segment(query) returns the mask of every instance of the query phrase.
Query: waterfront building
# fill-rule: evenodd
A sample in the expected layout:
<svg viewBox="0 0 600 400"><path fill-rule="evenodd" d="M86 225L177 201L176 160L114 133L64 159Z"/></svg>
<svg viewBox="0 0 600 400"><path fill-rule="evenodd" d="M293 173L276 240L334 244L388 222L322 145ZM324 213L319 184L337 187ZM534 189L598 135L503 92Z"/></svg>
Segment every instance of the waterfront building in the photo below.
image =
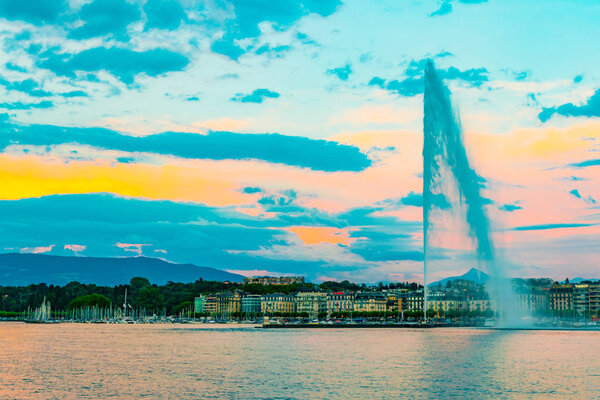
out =
<svg viewBox="0 0 600 400"><path fill-rule="evenodd" d="M589 285L584 283L573 285L573 309L577 315L585 317L589 315L590 308L589 295Z"/></svg>
<svg viewBox="0 0 600 400"><path fill-rule="evenodd" d="M573 285L568 283L564 284L559 284L557 283L552 286L549 291L550 305L551 310L559 312L572 311L573 309Z"/></svg>
<svg viewBox="0 0 600 400"><path fill-rule="evenodd" d="M520 292L515 294L515 300L517 308L525 311L530 313L545 312L549 309L549 298L547 292L540 290L534 289L532 290L523 290Z"/></svg>
<svg viewBox="0 0 600 400"><path fill-rule="evenodd" d="M304 277L300 276L284 276L280 277L260 276L255 277L248 277L244 279L244 284L249 284L272 285L281 285L300 284L304 284Z"/></svg>
<svg viewBox="0 0 600 400"><path fill-rule="evenodd" d="M386 311L389 312L393 313L394 312L398 312L402 309L401 306L402 301L400 296L396 294L388 294L386 297Z"/></svg>
<svg viewBox="0 0 600 400"><path fill-rule="evenodd" d="M331 293L327 293L327 313L330 314L334 312L352 312L354 309L354 293L346 292L333 292Z"/></svg>
<svg viewBox="0 0 600 400"><path fill-rule="evenodd" d="M467 310L470 312L483 312L488 310L491 309L490 303L489 299L480 297L472 297L474 298L470 298L466 301L467 305Z"/></svg>
<svg viewBox="0 0 600 400"><path fill-rule="evenodd" d="M420 291L411 292L406 299L406 304L407 306L406 311L423 311L423 307L424 302L423 297L423 290L418 290Z"/></svg>
<svg viewBox="0 0 600 400"><path fill-rule="evenodd" d="M203 295L201 295L194 298L194 312L197 313L203 313L205 309L206 299L207 296Z"/></svg>
<svg viewBox="0 0 600 400"><path fill-rule="evenodd" d="M299 292L296 296L296 312L301 313L306 313L309 317L314 318L318 317L319 313L327 313L327 292Z"/></svg>
<svg viewBox="0 0 600 400"><path fill-rule="evenodd" d="M253 294L249 294L241 297L241 311L246 315L257 315L261 313L261 295Z"/></svg>
<svg viewBox="0 0 600 400"><path fill-rule="evenodd" d="M220 293L216 296L217 300L217 313L220 317L224 319L228 319L234 314L239 314L241 311L241 296L240 292L223 292L225 293Z"/></svg>
<svg viewBox="0 0 600 400"><path fill-rule="evenodd" d="M407 311L408 309L408 298L410 295L412 293L405 289L403 290L397 291L398 303L398 311Z"/></svg>
<svg viewBox="0 0 600 400"><path fill-rule="evenodd" d="M217 297L215 296L206 296L204 304L204 308L203 312L208 314L211 315L216 315L217 313Z"/></svg>
<svg viewBox="0 0 600 400"><path fill-rule="evenodd" d="M279 314L291 314L296 312L296 299L294 295L286 295L279 293L274 293L276 294L265 295L261 297L261 311L264 315Z"/></svg>
<svg viewBox="0 0 600 400"><path fill-rule="evenodd" d="M600 320L600 281L598 282L590 283L588 287L589 309L589 314L591 319L596 320Z"/></svg>
<svg viewBox="0 0 600 400"><path fill-rule="evenodd" d="M386 299L381 293L365 292L360 292L355 295L354 301L354 312L386 312Z"/></svg>
<svg viewBox="0 0 600 400"><path fill-rule="evenodd" d="M437 312L460 311L464 311L467 309L467 305L466 296L453 293L435 292L437 293L432 293L428 299L428 309Z"/></svg>

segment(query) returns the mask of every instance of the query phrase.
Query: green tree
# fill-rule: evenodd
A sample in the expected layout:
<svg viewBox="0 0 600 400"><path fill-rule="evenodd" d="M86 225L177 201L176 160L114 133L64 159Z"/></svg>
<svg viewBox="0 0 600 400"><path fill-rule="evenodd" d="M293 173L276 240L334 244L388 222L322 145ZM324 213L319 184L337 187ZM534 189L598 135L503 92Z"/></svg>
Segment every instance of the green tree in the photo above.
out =
<svg viewBox="0 0 600 400"><path fill-rule="evenodd" d="M151 286L150 282L147 278L141 277L135 277L130 280L130 286L132 293L136 294L140 292L143 288Z"/></svg>
<svg viewBox="0 0 600 400"><path fill-rule="evenodd" d="M162 295L157 287L143 287L139 292L135 299L135 305L144 308L148 311L154 311L161 310L165 305L164 295Z"/></svg>
<svg viewBox="0 0 600 400"><path fill-rule="evenodd" d="M95 293L92 294L80 296L70 301L67 307L68 310L96 306L101 308L105 308L109 307L111 303L110 299L105 296Z"/></svg>
<svg viewBox="0 0 600 400"><path fill-rule="evenodd" d="M193 310L195 304L191 301L184 301L177 305L171 309L171 313L175 315L179 314L182 311Z"/></svg>

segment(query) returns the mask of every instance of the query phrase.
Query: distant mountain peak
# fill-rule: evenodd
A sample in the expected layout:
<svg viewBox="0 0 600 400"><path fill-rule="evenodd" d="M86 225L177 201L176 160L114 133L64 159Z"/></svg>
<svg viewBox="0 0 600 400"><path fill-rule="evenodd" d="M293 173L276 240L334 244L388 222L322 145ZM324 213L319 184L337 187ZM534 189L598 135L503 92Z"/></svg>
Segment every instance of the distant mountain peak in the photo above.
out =
<svg viewBox="0 0 600 400"><path fill-rule="evenodd" d="M489 275L482 271L475 268L471 268L464 274L460 276L448 277L438 281L428 284L428 286L436 286L440 283L443 287L448 281L463 280L467 280L472 281L478 284L483 284L489 279Z"/></svg>
<svg viewBox="0 0 600 400"><path fill-rule="evenodd" d="M217 281L243 282L244 276L209 267L197 266L193 264L179 264L157 258L143 256L121 257L110 258L106 257L63 256L43 254L15 253L0 254L0 286L24 286L34 283L42 283L60 285L73 281L107 286L111 286L128 283L130 279L137 276L148 278L151 283L164 284L169 281L176 282L193 282L199 279Z"/></svg>

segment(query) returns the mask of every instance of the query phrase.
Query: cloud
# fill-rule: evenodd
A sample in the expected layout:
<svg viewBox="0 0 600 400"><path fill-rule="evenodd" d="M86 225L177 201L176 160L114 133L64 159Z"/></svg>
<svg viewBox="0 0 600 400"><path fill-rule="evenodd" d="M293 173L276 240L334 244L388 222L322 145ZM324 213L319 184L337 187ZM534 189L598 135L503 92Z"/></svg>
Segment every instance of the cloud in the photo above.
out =
<svg viewBox="0 0 600 400"><path fill-rule="evenodd" d="M387 81L379 77L373 77L369 83L370 86L378 86L381 88L402 96L411 97L423 93L424 89L424 82L423 78L408 78L401 81L395 80Z"/></svg>
<svg viewBox="0 0 600 400"><path fill-rule="evenodd" d="M188 65L189 59L183 55L166 49L160 48L143 51L137 51L114 47L94 47L74 54L49 51L40 55L41 59L37 63L40 68L48 69L57 75L72 78L76 78L76 72L95 72L104 70L112 74L126 84L132 84L136 75L144 73L149 76L154 77L174 71L181 71Z"/></svg>
<svg viewBox="0 0 600 400"><path fill-rule="evenodd" d="M583 79L583 75L579 74L580 75L575 76L573 80L574 83L576 84L580 83Z"/></svg>
<svg viewBox="0 0 600 400"><path fill-rule="evenodd" d="M498 209L502 211L509 212L513 212L519 210L523 209L522 208L520 205L516 204L504 204L498 207Z"/></svg>
<svg viewBox="0 0 600 400"><path fill-rule="evenodd" d="M0 123L0 149L12 144L47 146L75 143L99 148L130 152L136 152L162 154L191 159L236 160L255 159L324 171L361 171L371 166L371 160L355 146L340 144L336 142L275 134L245 134L226 132L210 132L206 135L177 132L168 132L140 137L124 135L110 130L97 128L70 128L48 125L13 125L9 123Z"/></svg>
<svg viewBox="0 0 600 400"><path fill-rule="evenodd" d="M76 90L72 91L60 93L60 96L67 98L82 97L88 97L88 94L85 92L81 90Z"/></svg>
<svg viewBox="0 0 600 400"><path fill-rule="evenodd" d="M431 17L446 15L452 12L453 8L451 4L452 0L444 0L441 4L439 9L431 13L430 16ZM483 3L488 1L486 0L457 0L460 2L458 3L467 4L478 4Z"/></svg>
<svg viewBox="0 0 600 400"><path fill-rule="evenodd" d="M7 62L5 65L5 67L8 71L9 70L20 72L27 72L27 69L16 64L11 62Z"/></svg>
<svg viewBox="0 0 600 400"><path fill-rule="evenodd" d="M54 245L50 245L48 246L28 247L24 247L20 249L21 254L22 253L29 253L38 254L50 252L56 246Z"/></svg>
<svg viewBox="0 0 600 400"><path fill-rule="evenodd" d="M269 56L277 58L281 56L292 48L291 46L287 45L272 46L268 44L265 44L257 49L255 52L256 55L268 54Z"/></svg>
<svg viewBox="0 0 600 400"><path fill-rule="evenodd" d="M371 86L377 86L391 92L402 96L411 97L423 93L424 89L424 69L427 60L412 60L405 71L405 79L401 80L392 80L388 81L380 77L374 77L367 83ZM487 68L474 68L466 70L461 70L452 66L446 69L440 68L436 70L441 79L450 80L459 80L472 87L479 87L489 80Z"/></svg>
<svg viewBox="0 0 600 400"><path fill-rule="evenodd" d="M412 191L400 200L400 203L407 206L423 207L423 197L422 193L417 193ZM444 194L441 193L437 194L432 194L432 204L437 207L441 209L447 209L451 208L451 204Z"/></svg>
<svg viewBox="0 0 600 400"><path fill-rule="evenodd" d="M178 0L148 0L143 9L147 19L144 27L145 31L154 28L158 29L175 30L181 25L181 22L186 20L187 16Z"/></svg>
<svg viewBox="0 0 600 400"><path fill-rule="evenodd" d="M255 0L250 2L246 0L232 0L228 3L231 7L231 15L225 23L223 36L212 43L211 50L216 53L222 54L236 61L247 50L240 45L239 41L245 39L256 39L262 33L258 25L264 22L270 22L277 31L284 31L288 29L298 20L304 16L311 14L316 14L325 17L331 15L342 2L338 0L307 0L291 2L281 2L265 0Z"/></svg>
<svg viewBox="0 0 600 400"><path fill-rule="evenodd" d="M0 107L9 110L24 110L39 109L43 109L52 108L54 104L50 101L43 101L35 103L25 103L18 101L19 102L5 103L0 103Z"/></svg>
<svg viewBox="0 0 600 400"><path fill-rule="evenodd" d="M258 193L262 192L262 189L258 187L245 187L243 190L244 193L251 194Z"/></svg>
<svg viewBox="0 0 600 400"><path fill-rule="evenodd" d="M154 249L167 250L170 261L191 263L219 268L248 269L258 266L286 273L304 273L313 274L323 270L325 263L320 261L302 262L291 260L276 260L263 257L231 253L226 250L232 250L240 252L258 250L279 241L278 237L288 232L271 228L268 221L261 221L229 210L209 207L200 204L118 198L114 196L91 194L81 195L51 196L17 201L0 201L0 212L4 217L0 221L0 240L5 247L24 248L47 247L48 237L63 243L76 243L86 247L86 255L93 256L116 257L127 251L155 256ZM61 248L54 251L72 252Z"/></svg>
<svg viewBox="0 0 600 400"><path fill-rule="evenodd" d="M448 14L452 12L452 5L449 1L445 1L441 4L439 9L431 13L430 16L431 17L439 16Z"/></svg>
<svg viewBox="0 0 600 400"><path fill-rule="evenodd" d="M0 17L10 20L17 20L27 22L36 25L42 25L46 23L53 23L57 21L59 16L66 10L67 4L66 0L0 0Z"/></svg>
<svg viewBox="0 0 600 400"><path fill-rule="evenodd" d="M587 203L592 205L597 204L596 200L591 196L588 196L584 198L579 192L577 189L574 189L569 192L572 196L573 196L578 199L584 200Z"/></svg>
<svg viewBox="0 0 600 400"><path fill-rule="evenodd" d="M455 55L453 53L446 51L442 51L440 52L433 57L437 58L452 57Z"/></svg>
<svg viewBox="0 0 600 400"><path fill-rule="evenodd" d="M47 97L52 96L52 93L42 90L37 82L32 79L28 79L21 81L10 81L0 78L0 85L4 86L7 91L16 91L20 92L25 93L32 97Z"/></svg>
<svg viewBox="0 0 600 400"><path fill-rule="evenodd" d="M569 166L577 168L582 168L594 166L600 166L600 159L592 159L588 160L576 163L569 164Z"/></svg>
<svg viewBox="0 0 600 400"><path fill-rule="evenodd" d="M296 204L293 212L282 208L278 211L255 217L240 213L230 207L212 207L196 203L179 203L171 201L153 201L102 194L83 194L79 195L57 195L19 200L0 201L0 214L4 216L0 221L0 240L5 246L17 248L47 246L48 241L85 246L86 256L122 256L124 251L151 256L156 256L155 249L166 250L169 260L230 269L253 269L257 267L289 273L302 273L312 277L325 271L338 277L343 273L351 274L359 268L368 268L374 263L403 260L419 262L422 258L420 244L416 243L411 232L421 230L421 223L400 221L395 218L374 215L380 208L355 209L344 213L319 216L314 215L315 210L304 209ZM75 248L61 246L53 252L71 253Z"/></svg>
<svg viewBox="0 0 600 400"><path fill-rule="evenodd" d="M269 276L273 277L282 276L293 276L293 274L277 272L273 271L263 270L259 270L255 269L251 270L231 270L229 269L225 271L232 273L242 275L247 277L260 276Z"/></svg>
<svg viewBox="0 0 600 400"><path fill-rule="evenodd" d="M324 243L337 244L347 246L351 244L354 240L349 234L348 229L341 229L333 227L297 226L285 228L285 230L295 234L305 245L311 245Z"/></svg>
<svg viewBox="0 0 600 400"><path fill-rule="evenodd" d="M328 69L326 73L329 75L333 75L338 77L340 80L347 81L351 73L352 73L351 64L346 64L345 66L336 68Z"/></svg>
<svg viewBox="0 0 600 400"><path fill-rule="evenodd" d="M530 77L531 73L530 71L512 71L513 76L515 80L519 81L523 81Z"/></svg>
<svg viewBox="0 0 600 400"><path fill-rule="evenodd" d="M88 246L76 244L67 244L63 246L65 250L69 250L77 254L83 252L86 248Z"/></svg>
<svg viewBox="0 0 600 400"><path fill-rule="evenodd" d="M68 37L77 40L91 38L110 34L119 40L127 40L127 29L128 25L140 19L141 13L138 6L123 0L94 0L90 3L84 4L81 8L78 14L83 23L83 25L69 32Z"/></svg>
<svg viewBox="0 0 600 400"><path fill-rule="evenodd" d="M569 177L565 177L564 180L569 181L585 181L588 179L584 178L575 176L567 176Z"/></svg>
<svg viewBox="0 0 600 400"><path fill-rule="evenodd" d="M421 207L423 206L423 195L420 193L416 193L411 191L410 193L401 199L402 204L410 206Z"/></svg>
<svg viewBox="0 0 600 400"><path fill-rule="evenodd" d="M115 246L122 249L127 252L131 252L135 253L139 256L141 256L143 252L143 247L153 246L150 244L139 244L127 243L123 243L117 242Z"/></svg>
<svg viewBox="0 0 600 400"><path fill-rule="evenodd" d="M553 107L545 108L544 107L538 116L541 122L545 122L556 114L567 117L600 117L600 88L583 104L579 105L575 105L572 103L568 103Z"/></svg>
<svg viewBox="0 0 600 400"><path fill-rule="evenodd" d="M353 240L350 245L350 251L369 262L400 261L404 260L413 261L423 261L422 248L420 242L416 241L416 247L413 235L421 231L422 227L421 222L411 221L401 221L396 218L377 214L390 206L381 207L368 207L356 208L339 214L335 217L346 224L344 226L354 227L349 234ZM413 193L410 197L417 197L420 195Z"/></svg>
<svg viewBox="0 0 600 400"><path fill-rule="evenodd" d="M547 224L533 225L516 227L511 230L518 231L525 231L544 230L557 229L570 228L574 228L594 226L596 224L586 223L559 223L555 224Z"/></svg>
<svg viewBox="0 0 600 400"><path fill-rule="evenodd" d="M279 98L280 94L276 92L265 89L256 89L250 94L246 94L238 93L230 100L243 103L262 103L265 98Z"/></svg>
<svg viewBox="0 0 600 400"><path fill-rule="evenodd" d="M386 246L375 246L353 249L354 253L359 255L368 261L400 261L404 260L415 261L423 261L424 257L422 251L402 251Z"/></svg>
<svg viewBox="0 0 600 400"><path fill-rule="evenodd" d="M460 80L466 82L471 86L480 87L483 83L488 81L488 73L487 69L483 68L474 68L462 71L454 67L450 67L446 70L442 69L438 70L439 75L442 79L451 80Z"/></svg>
<svg viewBox="0 0 600 400"><path fill-rule="evenodd" d="M297 192L293 190L287 190L274 194L266 195L262 197L257 202L262 205L265 210L269 212L294 212L304 210L296 203L297 197Z"/></svg>

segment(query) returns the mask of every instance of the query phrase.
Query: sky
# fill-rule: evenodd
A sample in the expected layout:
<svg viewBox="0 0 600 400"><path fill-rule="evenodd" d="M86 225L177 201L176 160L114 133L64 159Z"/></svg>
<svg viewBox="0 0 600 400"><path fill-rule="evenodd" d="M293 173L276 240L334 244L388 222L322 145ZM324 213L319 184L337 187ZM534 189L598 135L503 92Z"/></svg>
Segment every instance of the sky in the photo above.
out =
<svg viewBox="0 0 600 400"><path fill-rule="evenodd" d="M449 89L463 128L467 152L484 185L483 191L501 261L513 277L600 278L600 53L600 3L594 0L559 1L475 0L416 1L304 0L292 1L240 0L0 0L0 252L25 252L79 256L147 256L217 268L247 275L302 275L315 282L333 279L363 282L423 280L422 212L423 70L426 59L432 59ZM436 259L430 279L463 273L479 264L460 218L453 218L436 244ZM461 204L455 204L453 215L460 216Z"/></svg>

